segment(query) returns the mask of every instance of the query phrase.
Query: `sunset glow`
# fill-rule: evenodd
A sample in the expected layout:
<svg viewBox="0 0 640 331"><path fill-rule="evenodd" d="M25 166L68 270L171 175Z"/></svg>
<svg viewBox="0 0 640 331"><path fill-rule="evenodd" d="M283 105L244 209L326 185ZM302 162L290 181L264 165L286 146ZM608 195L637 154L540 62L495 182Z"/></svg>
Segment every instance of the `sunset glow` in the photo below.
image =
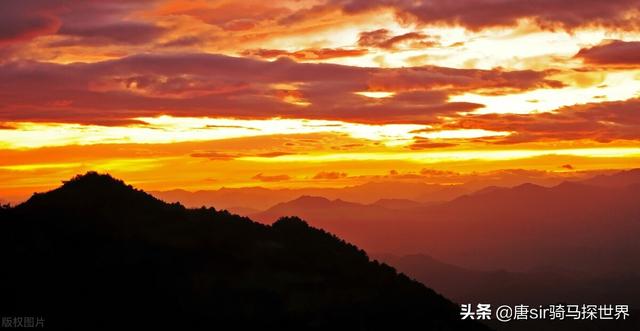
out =
<svg viewBox="0 0 640 331"><path fill-rule="evenodd" d="M60 179L91 169L109 171L142 188L159 190L257 186L299 187L316 186L341 187L389 177L390 170L409 178L426 167L465 174L513 168L552 173L630 168L640 166L640 18L637 1L605 2L587 1L590 5L560 1L531 12L523 12L517 1L399 2L309 0L305 1L193 1L163 0L122 2L110 0L82 3L72 10L62 2L13 2L0 16L7 23L0 36L0 181L2 200L19 201L35 191L55 187ZM320 179L327 172L340 174Z"/></svg>

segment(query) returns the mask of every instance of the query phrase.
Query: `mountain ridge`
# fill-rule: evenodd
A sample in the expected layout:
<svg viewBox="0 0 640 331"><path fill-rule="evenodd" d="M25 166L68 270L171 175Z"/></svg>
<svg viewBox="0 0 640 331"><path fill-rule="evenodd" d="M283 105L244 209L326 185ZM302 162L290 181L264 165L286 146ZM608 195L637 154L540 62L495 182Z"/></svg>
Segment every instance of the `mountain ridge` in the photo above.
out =
<svg viewBox="0 0 640 331"><path fill-rule="evenodd" d="M178 203L168 204L107 175L88 173L64 183L61 187L45 193L37 194L18 206L0 209L0 258L14 267L0 274L0 289L7 300L0 302L0 312L33 311L45 316L49 323L71 329L90 326L95 329L113 329L123 321L135 326L179 327L183 329L202 329L224 325L284 330L360 329L379 330L414 325L447 330L487 330L483 325L460 320L457 306L432 290L385 265L369 259L364 251L322 230L313 228L297 217L281 218L270 226L255 223L249 219L211 208L187 209Z"/></svg>
<svg viewBox="0 0 640 331"><path fill-rule="evenodd" d="M495 268L522 271L548 264L607 273L617 270L640 271L640 265L625 258L624 251L640 251L640 247L632 239L634 235L640 236L640 205L636 204L640 197L640 183L630 183L625 187L596 186L589 183L565 181L550 187L546 187L529 183L502 189L493 189L476 194L467 194L448 202L407 209L389 210L374 209L367 205L358 205L349 209L330 205L297 207L294 200L255 215L256 219L268 223L274 221L278 216L296 214L306 219L313 225L326 229L343 237L370 251L404 255L418 253L430 254L441 260L474 269ZM589 255L600 256L600 263L590 262Z"/></svg>

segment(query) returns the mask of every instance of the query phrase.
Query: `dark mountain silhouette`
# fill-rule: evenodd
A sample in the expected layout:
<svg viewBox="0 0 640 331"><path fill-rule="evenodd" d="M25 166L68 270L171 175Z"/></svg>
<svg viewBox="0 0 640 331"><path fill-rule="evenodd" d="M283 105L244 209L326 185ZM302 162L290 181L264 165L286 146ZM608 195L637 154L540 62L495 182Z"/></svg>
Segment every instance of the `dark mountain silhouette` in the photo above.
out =
<svg viewBox="0 0 640 331"><path fill-rule="evenodd" d="M260 210L255 209L247 207L230 207L224 209L231 213L242 216L246 216L258 213Z"/></svg>
<svg viewBox="0 0 640 331"><path fill-rule="evenodd" d="M586 274L563 270L552 270L536 269L525 272L512 272L503 270L480 271L461 267L439 261L427 255L421 254L401 256L382 254L374 257L393 266L402 272L437 290L457 302L488 302L498 304L528 304L532 305L545 304L552 302L583 302L600 303L623 302L634 307L640 304L640 289L637 285L640 281L640 275L609 274L605 277L601 276L593 277Z"/></svg>
<svg viewBox="0 0 640 331"><path fill-rule="evenodd" d="M403 236L408 229L415 228L416 219L420 214L420 208L413 208L402 210L386 208L376 204L368 205L337 200L331 200L319 197L303 197L287 202L278 204L262 212L252 215L251 218L265 224L271 224L283 216L296 215L325 230L331 232L336 231L353 243L360 247L368 247L371 251L380 252L404 252Z"/></svg>
<svg viewBox="0 0 640 331"><path fill-rule="evenodd" d="M203 206L209 207L214 206L219 209L227 209L240 207L259 210L263 210L284 200L292 200L300 195L296 192L287 189L279 190L275 190L259 187L246 187L244 188L223 188L216 190L201 190L192 192L180 189L165 191L151 191L149 193L165 201L174 202L179 202L185 206L197 208Z"/></svg>
<svg viewBox="0 0 640 331"><path fill-rule="evenodd" d="M298 218L283 218L269 226L211 208L187 209L178 204L168 204L107 175L88 173L66 182L58 189L31 197L28 201L14 208L0 208L0 258L6 266L0 274L0 313L4 316L44 315L48 327L95 329L141 328L204 329L352 330L485 330L483 325L460 320L458 307L433 291L384 265L369 259L365 252L323 231L311 227Z"/></svg>
<svg viewBox="0 0 640 331"><path fill-rule="evenodd" d="M439 261L427 255L418 255L396 256L387 254L374 256L379 260L394 266L400 271L442 293L456 302L465 303L473 303L477 302L490 303L494 307L505 304L514 305L526 304L532 307L547 306L551 303L571 303L610 304L614 302L628 304L631 310L631 317L626 320L611 321L607 320L595 321L588 320L582 321L569 320L565 321L518 321L507 323L499 323L494 320L489 323L499 331L533 331L542 330L575 331L591 330L596 331L635 331L640 329L640 309L636 309L640 304L640 275L628 275L616 274L594 277L580 273L558 270L533 270L526 272L511 272L503 270L481 271L464 268Z"/></svg>

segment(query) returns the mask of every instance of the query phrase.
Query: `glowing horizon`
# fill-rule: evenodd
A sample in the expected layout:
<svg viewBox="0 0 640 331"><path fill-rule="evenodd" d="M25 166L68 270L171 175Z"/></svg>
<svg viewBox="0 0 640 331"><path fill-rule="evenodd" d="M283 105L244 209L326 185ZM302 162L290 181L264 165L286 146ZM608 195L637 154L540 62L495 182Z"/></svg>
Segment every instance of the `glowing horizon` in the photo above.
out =
<svg viewBox="0 0 640 331"><path fill-rule="evenodd" d="M108 1L65 5L58 3L5 3L8 28L0 40L0 199L54 187L59 180L90 169L114 172L126 180L153 189L191 188L259 186L298 187L318 185L336 187L352 185L396 171L417 182L426 180L417 175L426 164L438 169L471 174L502 169L521 169L553 173L640 168L640 13L635 2L537 5L525 13L516 1L461 3L360 2L321 0L258 2L157 0L127 3Z"/></svg>

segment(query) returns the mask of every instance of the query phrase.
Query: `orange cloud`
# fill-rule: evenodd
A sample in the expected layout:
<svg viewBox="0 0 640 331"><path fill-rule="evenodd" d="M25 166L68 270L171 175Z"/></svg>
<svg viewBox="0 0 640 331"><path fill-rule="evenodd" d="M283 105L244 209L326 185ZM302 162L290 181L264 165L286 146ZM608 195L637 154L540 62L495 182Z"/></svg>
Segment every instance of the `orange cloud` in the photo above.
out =
<svg viewBox="0 0 640 331"><path fill-rule="evenodd" d="M347 173L341 172L336 172L332 171L328 172L324 171L321 171L312 177L312 179L321 180L334 180L338 179L345 178L347 177Z"/></svg>
<svg viewBox="0 0 640 331"><path fill-rule="evenodd" d="M429 40L429 36L423 33L417 32L410 32L394 36L391 35L389 30L385 29L377 29L379 30L368 31L360 33L358 43L361 46L373 47L391 50L395 49L401 44L409 42L411 48L425 48L438 45L437 41Z"/></svg>
<svg viewBox="0 0 640 331"><path fill-rule="evenodd" d="M62 1L30 1L21 1L3 2L0 14L0 45L10 43L30 40L38 36L55 33L61 27L61 22L59 18L56 14L62 9Z"/></svg>
<svg viewBox="0 0 640 331"><path fill-rule="evenodd" d="M24 191L47 185L91 167L118 172L149 187L188 186L201 189L207 178L217 178L216 185L244 185L285 186L353 184L359 180L384 179L458 181L460 176L419 171L427 160L439 168L471 171L520 166L568 173L568 164L579 169L628 166L638 160L633 151L640 139L637 86L638 66L639 0L602 1L508 0L415 1L403 0L294 1L116 0L95 1L27 0L2 2L0 13L0 132L2 136L0 155L0 181L8 190ZM561 147L573 155L548 156ZM242 133L219 133L234 128ZM398 170L394 176L387 175L389 168ZM481 135L463 135L487 129ZM90 143L104 146L69 146ZM608 149L616 157L604 158ZM62 148L38 148L55 144ZM600 43L604 37L617 39Z"/></svg>
<svg viewBox="0 0 640 331"><path fill-rule="evenodd" d="M577 57L583 59L587 64L606 65L627 65L636 66L640 65L640 41L630 42L626 42L618 40L614 40L589 48L581 49L576 56Z"/></svg>
<svg viewBox="0 0 640 331"><path fill-rule="evenodd" d="M291 179L291 177L287 175L264 175L260 173L256 175L251 178L254 179L264 182L275 182L286 181Z"/></svg>
<svg viewBox="0 0 640 331"><path fill-rule="evenodd" d="M323 60L336 58L361 56L369 52L365 49L344 49L338 48L334 49L330 48L321 48L319 49L307 49L291 52L283 50L271 49L256 49L243 51L241 55L270 59L284 56L293 58L297 60Z"/></svg>
<svg viewBox="0 0 640 331"><path fill-rule="evenodd" d="M395 10L400 18L406 21L414 20L427 24L459 25L475 30L499 26L515 26L520 19L530 19L545 28L562 28L571 29L587 26L601 26L628 29L638 28L638 0L605 1L595 0L585 0L577 2L570 1L538 0L523 1L519 0L494 1L490 0L468 0L450 1L442 0L417 2L410 0L374 1L365 0L330 1L329 6L339 5L345 13L358 13L384 7Z"/></svg>
<svg viewBox="0 0 640 331"><path fill-rule="evenodd" d="M198 152L190 154L192 157L203 158L207 158L211 160L221 160L225 161L228 160L232 160L243 157L255 157L270 158L288 155L295 155L298 153L276 151L272 152L256 153L238 153L218 152L209 151L205 152Z"/></svg>
<svg viewBox="0 0 640 331"><path fill-rule="evenodd" d="M604 102L564 107L552 113L510 114L495 114L471 115L460 117L458 122L445 126L449 128L479 129L514 132L506 137L491 138L490 141L502 144L510 144L537 141L562 141L586 139L601 142L610 142L616 140L640 140L640 99L636 99L614 102Z"/></svg>
<svg viewBox="0 0 640 331"><path fill-rule="evenodd" d="M43 35L56 34L67 38L51 44L61 46L79 44L112 43L127 43L132 44L153 41L161 35L164 29L148 22L131 20L126 19L134 12L154 6L158 1L133 0L125 2L116 0L94 1L70 1L54 0L48 1L28 0L3 3L0 19L0 43L5 42L27 40Z"/></svg>
<svg viewBox="0 0 640 331"><path fill-rule="evenodd" d="M262 21L268 21L291 13L291 9L286 8L286 4L272 3L261 1L201 1L203 0L189 1L178 0L176 1L169 1L158 7L157 12L162 15L184 15L193 17L207 24L214 25L226 30L235 31L252 29Z"/></svg>
<svg viewBox="0 0 640 331"><path fill-rule="evenodd" d="M198 157L207 158L211 160L222 160L226 161L228 160L232 160L240 156L237 154L226 153L214 152L200 152L198 153L194 153L190 155L193 157Z"/></svg>
<svg viewBox="0 0 640 331"><path fill-rule="evenodd" d="M551 72L543 72L530 70L514 71L505 71L497 69L489 70L465 69L456 69L432 66L424 66L409 68L394 68L374 73L370 83L372 89L397 91L408 90L426 90L444 86L448 86L457 92L477 90L483 93L504 93L522 91L539 88L559 88L565 86L561 82L544 78Z"/></svg>
<svg viewBox="0 0 640 331"><path fill-rule="evenodd" d="M169 55L141 55L88 64L72 64L64 65L48 63L11 62L0 65L0 87L4 92L0 97L0 121L39 121L82 123L123 123L137 117L163 115L250 118L270 118L274 117L342 120L367 123L426 123L436 121L439 116L478 109L482 105L465 102L448 102L449 95L470 91L519 91L544 87L558 87L561 83L547 79L546 72L456 69L436 67L402 68L365 68L340 65L299 63L286 59L270 62L208 54L173 54ZM306 108L278 95L278 84L296 85L295 98L304 101ZM357 91L398 91L394 97L375 99L356 94ZM51 105L56 104L65 99L64 112L57 111Z"/></svg>
<svg viewBox="0 0 640 331"><path fill-rule="evenodd" d="M441 148L452 147L458 145L454 143L442 142L435 142L429 139L424 138L416 137L414 143L408 146L410 149L415 150L430 149Z"/></svg>

